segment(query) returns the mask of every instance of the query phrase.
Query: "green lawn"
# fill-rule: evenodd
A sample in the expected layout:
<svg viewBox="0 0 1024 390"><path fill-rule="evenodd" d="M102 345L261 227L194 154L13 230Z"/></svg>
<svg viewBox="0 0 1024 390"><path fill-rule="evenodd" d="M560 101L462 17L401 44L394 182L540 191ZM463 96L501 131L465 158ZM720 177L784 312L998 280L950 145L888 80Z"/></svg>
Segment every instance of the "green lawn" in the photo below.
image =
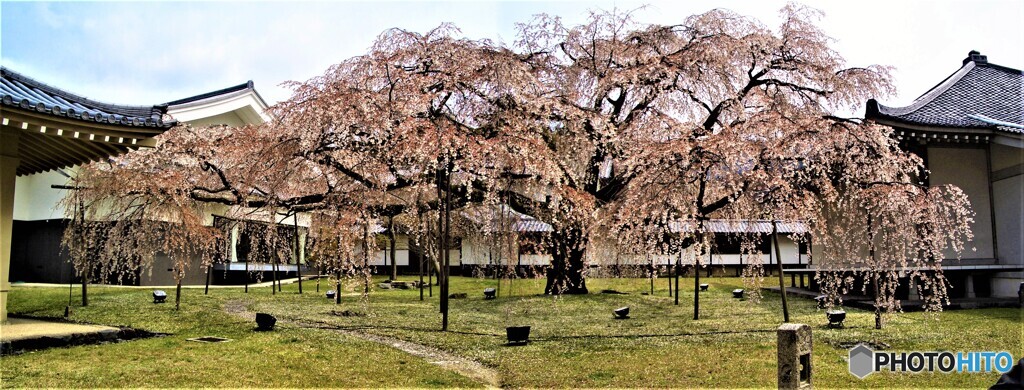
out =
<svg viewBox="0 0 1024 390"><path fill-rule="evenodd" d="M778 295L768 294L760 304L732 299L729 291L742 285L736 278L707 278L711 290L701 295L702 319L692 320L692 279L682 279L683 293L678 307L668 296L664 278L658 281L654 295L641 295L650 288L647 279L589 279L590 295L554 298L535 294L543 289L543 280L516 280L511 288L505 283L497 300L483 300L482 289L496 285L494 280L453 278L451 292L467 292L469 299L452 300L450 332L441 332L436 296L420 302L418 290L374 290L368 300L346 294L340 307L313 291L313 283L305 283L307 293L299 296L296 285L285 286L285 292L272 296L268 287L245 293L240 289L216 289L205 297L200 290L185 290L181 311L175 311L172 304L150 304L149 289L90 288L90 307L75 307L73 318L83 322L128 326L173 334L166 337L115 344L49 350L2 358L2 387L117 387L121 386L206 387L472 387L482 385L396 349L324 329L305 328L297 324L317 324L322 328L341 328L388 336L435 347L481 362L497 371L504 387L775 387L775 330L782 321ZM896 351L925 350L973 351L1008 350L1018 359L1024 354L1021 309L992 309L948 311L935 318L921 313L899 314L881 331L873 329L873 313L850 309L846 329L827 329L823 314L807 299L790 299L792 321L811 324L814 334L814 382L818 388L855 387L986 387L995 382L998 374L874 374L862 381L849 374L840 343L865 340L887 343ZM61 317L68 290L15 286L10 295L10 311L20 315ZM252 332L253 323L223 311L224 304L275 314L285 322L276 332ZM504 326L532 325L531 344L515 347L504 346ZM204 334L235 339L224 344L203 344L184 341ZM611 309L629 304L632 319L612 320ZM345 309L365 316L339 316L331 313ZM596 294L603 289L616 289L629 295Z"/></svg>

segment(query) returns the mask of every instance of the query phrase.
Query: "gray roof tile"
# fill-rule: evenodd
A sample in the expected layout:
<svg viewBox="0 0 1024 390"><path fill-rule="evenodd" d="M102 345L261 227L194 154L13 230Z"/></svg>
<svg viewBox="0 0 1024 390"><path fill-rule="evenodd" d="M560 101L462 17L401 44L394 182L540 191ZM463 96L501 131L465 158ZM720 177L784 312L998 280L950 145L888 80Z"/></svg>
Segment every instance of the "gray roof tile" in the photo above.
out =
<svg viewBox="0 0 1024 390"><path fill-rule="evenodd" d="M164 120L163 116L167 110L167 105L141 106L116 105L94 101L45 84L5 68L0 69L0 105L9 107L35 111L49 115L90 122L126 126L166 129L175 126L176 120Z"/></svg>
<svg viewBox="0 0 1024 390"><path fill-rule="evenodd" d="M1002 132L1022 133L1024 124L1024 73L1018 70L988 63L985 57L973 51L959 70L905 107L890 107L879 104L874 99L868 100L866 116L869 119L886 119L900 123L940 127L990 129Z"/></svg>

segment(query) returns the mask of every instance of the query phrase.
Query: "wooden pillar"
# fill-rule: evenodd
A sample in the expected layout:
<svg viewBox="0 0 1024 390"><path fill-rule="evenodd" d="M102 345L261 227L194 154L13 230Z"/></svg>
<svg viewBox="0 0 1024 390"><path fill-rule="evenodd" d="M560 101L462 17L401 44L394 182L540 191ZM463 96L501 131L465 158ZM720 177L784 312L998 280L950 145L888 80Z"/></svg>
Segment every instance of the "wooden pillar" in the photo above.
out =
<svg viewBox="0 0 1024 390"><path fill-rule="evenodd" d="M16 179L16 171L20 161L18 149L20 135L17 129L0 129L0 322L6 323L7 319L7 297L10 290L9 275L13 221L14 199Z"/></svg>

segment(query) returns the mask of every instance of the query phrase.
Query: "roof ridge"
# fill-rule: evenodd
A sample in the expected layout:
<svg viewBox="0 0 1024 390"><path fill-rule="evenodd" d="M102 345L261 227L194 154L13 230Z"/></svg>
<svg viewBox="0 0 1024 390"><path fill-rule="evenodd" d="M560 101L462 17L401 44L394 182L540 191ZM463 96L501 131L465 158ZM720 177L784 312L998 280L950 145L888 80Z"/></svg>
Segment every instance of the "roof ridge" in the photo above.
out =
<svg viewBox="0 0 1024 390"><path fill-rule="evenodd" d="M893 107L880 104L876 102L878 111L888 115L905 115L916 111L933 100L954 85L972 70L977 67L975 62L968 62L955 72L920 96L913 101L910 105L902 107Z"/></svg>
<svg viewBox="0 0 1024 390"><path fill-rule="evenodd" d="M247 82L229 87L184 98L165 103L164 104L169 106L172 105L177 105L189 103L214 97L240 91L248 89L255 91L253 80L248 80Z"/></svg>

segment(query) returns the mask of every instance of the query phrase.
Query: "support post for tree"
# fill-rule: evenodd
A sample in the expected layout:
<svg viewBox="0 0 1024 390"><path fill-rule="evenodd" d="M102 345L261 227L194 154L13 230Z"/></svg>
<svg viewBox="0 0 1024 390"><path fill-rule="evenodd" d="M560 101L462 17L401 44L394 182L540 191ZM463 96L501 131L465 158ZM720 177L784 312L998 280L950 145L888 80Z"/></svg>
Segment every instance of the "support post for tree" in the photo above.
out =
<svg viewBox="0 0 1024 390"><path fill-rule="evenodd" d="M277 277L278 279L277 271L278 263L275 255L274 261L272 264L272 285L271 283L272 291L272 295L276 295L277 289Z"/></svg>
<svg viewBox="0 0 1024 390"><path fill-rule="evenodd" d="M91 259L88 258L89 254L86 253L87 258L85 259L85 268L82 274L82 306L85 307L88 305L88 298L87 291L88 279L92 266ZM79 203L79 209L78 209L80 220L80 224L85 224L85 207L80 198ZM84 241L84 228L82 232L83 241ZM87 245L83 242L83 245Z"/></svg>
<svg viewBox="0 0 1024 390"><path fill-rule="evenodd" d="M303 294L302 278L301 269L302 265L302 261L300 241L299 237L300 235L300 231L297 222L297 213L293 215L294 239L294 254L296 261L296 267L298 282L298 286L299 294Z"/></svg>
<svg viewBox="0 0 1024 390"><path fill-rule="evenodd" d="M447 169L447 160L446 163L446 172L445 183L446 191L444 205L444 223L443 242L442 246L444 249L443 256L444 262L442 271L442 331L447 331L449 318L450 256L450 252L448 248L450 241L450 215L451 193L451 174L450 169Z"/></svg>
<svg viewBox="0 0 1024 390"><path fill-rule="evenodd" d="M777 266L779 273L779 283L782 300L782 305L784 318L784 322L789 323L790 321L786 291L786 287L784 281L781 253L778 240L777 221L773 219L772 224L772 237Z"/></svg>
<svg viewBox="0 0 1024 390"><path fill-rule="evenodd" d="M872 277L873 295L875 310L875 329L883 329L880 305L879 301L880 297L879 276L878 276L874 241L873 222L870 214L867 219L867 227L869 251L869 255L871 263L870 271Z"/></svg>
<svg viewBox="0 0 1024 390"><path fill-rule="evenodd" d="M670 259L667 263L666 267L667 275L669 277L666 278L668 287L668 293L669 297L673 297L672 277L671 279L672 271L672 265Z"/></svg>
<svg viewBox="0 0 1024 390"><path fill-rule="evenodd" d="M66 305L64 316L65 319L69 319L71 314L71 309L73 289L74 285L73 280L73 266L72 268L72 272L69 278L70 282L69 283L69 293L67 307Z"/></svg>
<svg viewBox="0 0 1024 390"><path fill-rule="evenodd" d="M695 273L694 282L694 314L693 319L698 321L699 317L699 311L700 281L699 256L695 255L694 262L694 275ZM703 221L699 219L698 224L698 231L703 231ZM711 254L710 245L707 249L710 257ZM702 232L700 238L703 238Z"/></svg>
<svg viewBox="0 0 1024 390"><path fill-rule="evenodd" d="M251 276L249 271L248 262L248 253L245 259L244 259L245 281L245 288L244 292L247 293L249 292L249 285L251 280Z"/></svg>
<svg viewBox="0 0 1024 390"><path fill-rule="evenodd" d="M364 223L363 248L363 258L364 262L363 266L364 294L369 294L370 277L368 273L369 271L369 252L370 248L369 241L369 222L367 217Z"/></svg>
<svg viewBox="0 0 1024 390"><path fill-rule="evenodd" d="M341 287L341 275L339 270L337 273L336 271L336 279L335 300L335 304L338 305L341 303L341 296L342 292Z"/></svg>
<svg viewBox="0 0 1024 390"><path fill-rule="evenodd" d="M650 260L649 264L650 266L649 270L650 284L650 295L654 296L654 290L655 284L654 280L656 275L655 272L654 261L652 256L648 255L648 256Z"/></svg>
<svg viewBox="0 0 1024 390"><path fill-rule="evenodd" d="M424 261L425 256L421 246L420 250L421 254L419 257L419 264L418 268L419 284L418 283L420 300L423 301L424 299L424 288L423 284L424 280L424 267L425 259ZM411 250L410 253L411 256Z"/></svg>
<svg viewBox="0 0 1024 390"><path fill-rule="evenodd" d="M82 306L84 307L88 306L88 299L87 290L89 270L91 269L91 261L86 261L86 267L82 274L81 286L82 290Z"/></svg>
<svg viewBox="0 0 1024 390"><path fill-rule="evenodd" d="M204 295L208 295L211 276L213 265L212 267L212 263L207 267L206 274L206 278L205 282Z"/></svg>
<svg viewBox="0 0 1024 390"><path fill-rule="evenodd" d="M699 317L699 312L700 280L699 258L695 257L694 268L694 312L693 319L698 321Z"/></svg>
<svg viewBox="0 0 1024 390"><path fill-rule="evenodd" d="M388 229L389 233L390 255L391 265L391 273L390 277L392 281L397 279L397 272L396 249L396 233L394 229L394 215L389 218L389 225Z"/></svg>
<svg viewBox="0 0 1024 390"><path fill-rule="evenodd" d="M874 316L875 318L875 329L882 329L882 323L881 312L879 304L880 289L879 286L879 279L877 271L873 267L871 271L872 275L873 295L875 306ZM872 259L873 257L873 249L872 251Z"/></svg>
<svg viewBox="0 0 1024 390"><path fill-rule="evenodd" d="M674 304L677 305L679 304L679 283L681 263L682 253L682 248L680 248L680 254L675 265L674 274L675 272L675 297Z"/></svg>
<svg viewBox="0 0 1024 390"><path fill-rule="evenodd" d="M176 279L176 285L175 306L175 310L179 310L180 308L181 293L182 289L181 278L182 280L180 273L179 275Z"/></svg>

